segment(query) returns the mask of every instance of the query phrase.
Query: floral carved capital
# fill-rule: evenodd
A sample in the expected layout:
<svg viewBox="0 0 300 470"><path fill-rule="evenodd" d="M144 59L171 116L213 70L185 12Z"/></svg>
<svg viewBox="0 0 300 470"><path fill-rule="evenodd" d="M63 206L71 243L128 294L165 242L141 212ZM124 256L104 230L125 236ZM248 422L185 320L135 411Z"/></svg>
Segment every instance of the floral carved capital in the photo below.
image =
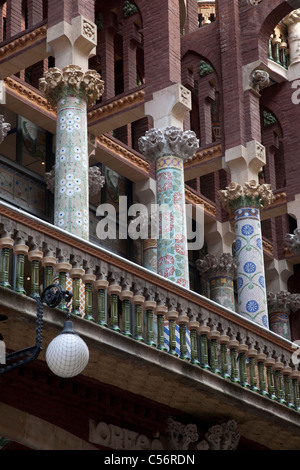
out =
<svg viewBox="0 0 300 470"><path fill-rule="evenodd" d="M254 179L249 182L245 182L243 186L235 182L230 183L225 190L219 190L218 195L219 199L223 208L229 212L248 205L260 208L265 208L274 202L274 196L269 184L258 184Z"/></svg>
<svg viewBox="0 0 300 470"><path fill-rule="evenodd" d="M102 176L100 168L95 166L91 166L93 167L89 167L89 195L92 196L96 194L101 190L105 183L105 178L106 177ZM55 189L55 167L53 167L51 171L46 173L45 175L45 179L46 185L48 190L54 193Z"/></svg>
<svg viewBox="0 0 300 470"><path fill-rule="evenodd" d="M154 128L147 131L145 135L139 139L139 148L146 158L154 161L164 154L173 154L181 158L185 161L186 160L194 155L199 146L199 141L193 131L182 131L181 129L174 126L170 126L163 130Z"/></svg>
<svg viewBox="0 0 300 470"><path fill-rule="evenodd" d="M196 264L197 268L201 274L206 274L210 278L218 276L226 276L234 278L236 277L236 260L231 254L227 253L223 253L218 257L214 255L210 254L205 255L203 259L196 260Z"/></svg>
<svg viewBox="0 0 300 470"><path fill-rule="evenodd" d="M296 228L293 233L294 234L286 234L285 237L285 243L291 253L295 256L299 256L300 254L300 228Z"/></svg>
<svg viewBox="0 0 300 470"><path fill-rule="evenodd" d="M7 135L7 134L11 129L11 125L8 123L4 122L4 116L2 115L0 115L0 143L2 143L4 139Z"/></svg>
<svg viewBox="0 0 300 470"><path fill-rule="evenodd" d="M88 70L84 73L80 66L70 65L65 67L61 70L56 67L52 68L45 72L43 76L39 81L39 89L46 97L50 104L54 107L56 106L57 102L63 95L68 90L86 99L88 106L92 106L101 96L104 90L104 83L101 79L100 75L94 70Z"/></svg>

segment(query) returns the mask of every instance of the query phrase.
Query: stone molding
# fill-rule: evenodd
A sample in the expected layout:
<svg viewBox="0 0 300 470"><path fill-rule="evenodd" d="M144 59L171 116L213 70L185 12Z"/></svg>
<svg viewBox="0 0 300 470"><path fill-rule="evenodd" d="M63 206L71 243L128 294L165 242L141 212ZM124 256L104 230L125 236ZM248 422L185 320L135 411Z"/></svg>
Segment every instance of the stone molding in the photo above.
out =
<svg viewBox="0 0 300 470"><path fill-rule="evenodd" d="M139 148L142 154L148 159L154 161L161 156L171 154L181 158L185 161L194 155L199 146L199 142L194 131L182 131L179 127L171 126L162 130L155 128L149 129L143 137L139 138Z"/></svg>
<svg viewBox="0 0 300 470"><path fill-rule="evenodd" d="M101 96L104 90L104 83L101 79L100 75L94 70L88 70L84 72L81 67L74 65L68 65L61 70L56 67L51 68L45 72L43 76L39 81L39 89L44 94L51 105L55 107L58 101L68 90L72 93L74 93L86 99L88 106L92 106Z"/></svg>
<svg viewBox="0 0 300 470"><path fill-rule="evenodd" d="M274 196L269 184L259 184L254 180L248 181L250 182L245 182L243 186L235 182L231 182L226 188L225 190L220 190L218 193L218 197L220 201L223 208L229 212L238 208L242 207L253 206L259 208L265 208L272 204L274 200Z"/></svg>

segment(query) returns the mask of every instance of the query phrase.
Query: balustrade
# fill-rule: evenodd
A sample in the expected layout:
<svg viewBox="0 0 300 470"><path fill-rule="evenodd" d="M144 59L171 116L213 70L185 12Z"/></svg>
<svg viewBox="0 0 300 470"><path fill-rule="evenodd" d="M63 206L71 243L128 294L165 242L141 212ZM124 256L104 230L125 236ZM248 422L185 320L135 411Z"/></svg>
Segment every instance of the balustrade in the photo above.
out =
<svg viewBox="0 0 300 470"><path fill-rule="evenodd" d="M295 349L290 341L266 329L206 298L184 288L147 270L107 252L100 247L79 239L53 226L18 211L5 203L0 203L0 229L1 265L0 269L1 289L11 290L16 298L26 296L36 298L45 287L54 282L58 282L73 293L71 315L81 316L83 321L93 322L101 328L110 329L117 335L122 335L140 343L146 348L156 349L158 354L170 354L175 360L187 362L205 373L215 375L226 381L298 411L300 407L299 388L300 372L292 354ZM23 281L28 275L31 279L29 284ZM168 332L167 342L164 336L164 330Z"/></svg>

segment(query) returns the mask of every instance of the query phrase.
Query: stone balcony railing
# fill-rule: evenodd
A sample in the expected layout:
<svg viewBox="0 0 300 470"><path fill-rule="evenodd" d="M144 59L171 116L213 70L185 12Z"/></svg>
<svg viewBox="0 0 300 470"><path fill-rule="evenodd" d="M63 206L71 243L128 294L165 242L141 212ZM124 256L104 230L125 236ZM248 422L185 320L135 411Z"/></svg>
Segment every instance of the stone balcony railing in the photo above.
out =
<svg viewBox="0 0 300 470"><path fill-rule="evenodd" d="M216 376L235 387L251 390L254 394L279 403L283 406L299 411L299 371L296 346L289 341L206 298L180 286L137 265L23 212L4 202L0 202L1 256L0 289L0 306L3 312L3 301L11 296L15 305L19 299L35 298L47 286L55 281L73 292L71 310L76 322L82 322L81 331L93 324L93 328L99 328L99 339L106 330L116 337L114 344L118 343L117 337L122 337L122 343L126 341L139 343L139 347L151 348L152 353L171 355L179 362L190 363L189 367L195 367L195 377L200 369ZM28 291L24 290L24 274L29 273L30 280Z"/></svg>

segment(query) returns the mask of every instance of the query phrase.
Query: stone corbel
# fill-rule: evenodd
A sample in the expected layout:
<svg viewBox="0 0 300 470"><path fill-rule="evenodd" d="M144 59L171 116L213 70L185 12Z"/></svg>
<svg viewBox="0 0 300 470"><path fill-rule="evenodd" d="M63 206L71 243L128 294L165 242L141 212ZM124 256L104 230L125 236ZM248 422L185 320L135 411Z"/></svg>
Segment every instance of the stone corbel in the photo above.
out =
<svg viewBox="0 0 300 470"><path fill-rule="evenodd" d="M67 64L75 64L79 66L84 70L88 70L88 59L96 54L97 36L97 26L92 22L80 14L78 17L73 18L71 24L65 21L63 21L47 29L47 52L55 57L56 68L62 68Z"/></svg>
<svg viewBox="0 0 300 470"><path fill-rule="evenodd" d="M266 164L266 156L265 147L259 142L255 140L247 142L246 147L241 145L225 151L225 163L228 167L230 171L232 181L236 181L242 185L245 181L253 180L258 181L258 173L262 167Z"/></svg>

